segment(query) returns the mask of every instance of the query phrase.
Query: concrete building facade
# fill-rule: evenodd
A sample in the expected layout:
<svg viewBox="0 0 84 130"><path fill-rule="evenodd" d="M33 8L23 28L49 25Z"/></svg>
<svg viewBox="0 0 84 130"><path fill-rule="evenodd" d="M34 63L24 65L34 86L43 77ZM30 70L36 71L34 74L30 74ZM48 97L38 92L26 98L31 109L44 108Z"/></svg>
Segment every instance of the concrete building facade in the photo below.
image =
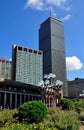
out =
<svg viewBox="0 0 84 130"><path fill-rule="evenodd" d="M6 58L0 57L0 78L12 79L11 78L11 67L12 61L8 60L4 59Z"/></svg>
<svg viewBox="0 0 84 130"><path fill-rule="evenodd" d="M43 73L46 74L52 73L56 75L56 79L59 80L63 81L64 85L63 86L63 92L64 96L67 96L66 78L66 71L65 56L65 52L64 35L64 31L63 26L61 21L53 17L50 17L44 21L41 25L39 31L39 49L43 51Z"/></svg>
<svg viewBox="0 0 84 130"><path fill-rule="evenodd" d="M23 82L29 84L38 86L38 83L42 80L43 76L43 56L42 51L33 50L31 49L20 46L13 45L15 46L13 46L12 57L12 79L16 81Z"/></svg>
<svg viewBox="0 0 84 130"><path fill-rule="evenodd" d="M84 79L82 78L75 78L74 80L70 81L68 81L68 97L73 98L77 98L82 97L82 94L84 98Z"/></svg>
<svg viewBox="0 0 84 130"><path fill-rule="evenodd" d="M41 100L41 97L40 92L37 86L35 86L19 82L7 79L1 78L0 79L0 107L3 108L17 108L25 102L35 100Z"/></svg>

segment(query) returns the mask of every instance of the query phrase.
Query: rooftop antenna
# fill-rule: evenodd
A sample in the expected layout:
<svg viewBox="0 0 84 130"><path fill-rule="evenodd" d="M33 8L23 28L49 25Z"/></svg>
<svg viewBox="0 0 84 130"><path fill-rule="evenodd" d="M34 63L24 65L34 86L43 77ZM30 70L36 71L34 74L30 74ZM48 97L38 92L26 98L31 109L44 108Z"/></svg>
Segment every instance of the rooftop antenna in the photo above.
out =
<svg viewBox="0 0 84 130"><path fill-rule="evenodd" d="M50 18L52 15L52 10L50 6Z"/></svg>

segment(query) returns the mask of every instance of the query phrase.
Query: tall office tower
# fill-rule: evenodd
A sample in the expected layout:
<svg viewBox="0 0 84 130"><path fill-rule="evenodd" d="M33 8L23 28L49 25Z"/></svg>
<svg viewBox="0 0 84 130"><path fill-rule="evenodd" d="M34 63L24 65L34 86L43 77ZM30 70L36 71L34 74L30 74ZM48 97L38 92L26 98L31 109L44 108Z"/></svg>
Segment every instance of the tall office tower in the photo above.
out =
<svg viewBox="0 0 84 130"><path fill-rule="evenodd" d="M62 80L64 82L63 91L64 96L66 96L67 92L65 82L66 84L66 71L65 56L65 52L64 37L64 33L63 26L61 21L51 16L52 17L50 17L43 22L40 26L39 33L39 49L43 51L43 73L45 74L52 73L56 74L56 79L58 80Z"/></svg>
<svg viewBox="0 0 84 130"><path fill-rule="evenodd" d="M43 76L43 56L42 51L39 51L30 49L20 46L13 45L12 56L12 79L18 81L25 83L34 85L38 85L38 83L42 80Z"/></svg>
<svg viewBox="0 0 84 130"><path fill-rule="evenodd" d="M0 57L0 78L12 79L11 78L11 61L9 60L4 59L6 58Z"/></svg>

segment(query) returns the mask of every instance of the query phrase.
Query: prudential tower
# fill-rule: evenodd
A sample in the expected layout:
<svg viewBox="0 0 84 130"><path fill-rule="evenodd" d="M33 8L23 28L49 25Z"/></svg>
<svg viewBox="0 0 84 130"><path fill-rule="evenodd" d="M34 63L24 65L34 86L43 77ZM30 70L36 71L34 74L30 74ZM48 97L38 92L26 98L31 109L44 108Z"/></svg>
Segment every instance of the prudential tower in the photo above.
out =
<svg viewBox="0 0 84 130"><path fill-rule="evenodd" d="M41 23L39 31L39 49L43 51L43 73L46 74L52 73L56 74L56 80L60 80L63 81L64 85L63 86L63 95L66 96L67 96L66 78L66 69L65 56L65 52L64 35L64 29L61 21L51 16L42 23Z"/></svg>

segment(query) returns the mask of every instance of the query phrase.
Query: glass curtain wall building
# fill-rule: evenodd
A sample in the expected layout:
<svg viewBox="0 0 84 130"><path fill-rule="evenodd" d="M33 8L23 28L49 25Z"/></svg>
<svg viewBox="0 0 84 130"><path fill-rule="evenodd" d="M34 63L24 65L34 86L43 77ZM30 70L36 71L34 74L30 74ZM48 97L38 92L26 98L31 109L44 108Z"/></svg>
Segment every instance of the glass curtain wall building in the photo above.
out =
<svg viewBox="0 0 84 130"><path fill-rule="evenodd" d="M12 55L12 79L17 81L25 83L34 85L38 85L38 83L42 80L43 74L43 64L42 66L43 62L43 58L42 51L39 51L30 49L20 46L13 45L15 46L13 46Z"/></svg>
<svg viewBox="0 0 84 130"><path fill-rule="evenodd" d="M63 81L64 85L63 86L63 93L65 97L67 95L66 82L66 71L65 56L65 52L64 35L64 29L61 21L51 16L52 17L50 17L43 22L40 26L39 33L39 49L43 51L43 73L46 74L52 73L56 74L56 79L59 80Z"/></svg>
<svg viewBox="0 0 84 130"><path fill-rule="evenodd" d="M0 60L0 78L12 79L11 78L11 61L9 60L4 59L6 58L1 57Z"/></svg>

